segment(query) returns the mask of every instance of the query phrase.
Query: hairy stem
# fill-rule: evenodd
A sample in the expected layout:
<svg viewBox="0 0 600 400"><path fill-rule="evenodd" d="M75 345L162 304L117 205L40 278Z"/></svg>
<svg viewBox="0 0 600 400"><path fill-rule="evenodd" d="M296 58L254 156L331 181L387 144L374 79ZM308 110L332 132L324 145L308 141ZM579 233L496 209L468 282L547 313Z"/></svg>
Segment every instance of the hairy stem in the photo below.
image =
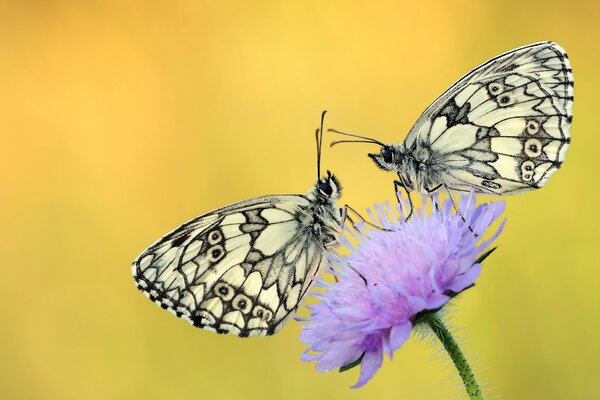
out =
<svg viewBox="0 0 600 400"><path fill-rule="evenodd" d="M473 373L465 357L451 333L444 324L440 318L436 313L430 313L423 320L440 341L448 353L460 375L464 384L467 393L471 399L483 400L483 396Z"/></svg>

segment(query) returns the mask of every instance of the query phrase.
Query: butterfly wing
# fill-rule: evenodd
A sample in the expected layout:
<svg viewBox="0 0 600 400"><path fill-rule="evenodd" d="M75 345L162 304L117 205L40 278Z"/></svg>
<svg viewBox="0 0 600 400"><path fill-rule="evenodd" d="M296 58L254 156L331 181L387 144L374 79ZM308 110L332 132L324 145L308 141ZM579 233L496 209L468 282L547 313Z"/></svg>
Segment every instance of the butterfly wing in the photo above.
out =
<svg viewBox="0 0 600 400"><path fill-rule="evenodd" d="M160 306L204 329L241 336L269 335L277 332L295 312L323 261L325 248L312 233L312 228L299 219L307 215L310 203L304 196L296 195L278 196L264 196L236 203L200 216L169 233L145 250L133 263L132 272L138 288Z"/></svg>
<svg viewBox="0 0 600 400"><path fill-rule="evenodd" d="M567 54L558 44L550 42L542 42L519 48L497 56L474 70L461 79L434 101L419 118L404 142L405 148L414 151L431 151L430 157L437 166L436 173L449 188L462 191L474 189L479 192L494 194L515 193L541 187L562 163L571 138L569 132L572 119L573 89L573 74Z"/></svg>

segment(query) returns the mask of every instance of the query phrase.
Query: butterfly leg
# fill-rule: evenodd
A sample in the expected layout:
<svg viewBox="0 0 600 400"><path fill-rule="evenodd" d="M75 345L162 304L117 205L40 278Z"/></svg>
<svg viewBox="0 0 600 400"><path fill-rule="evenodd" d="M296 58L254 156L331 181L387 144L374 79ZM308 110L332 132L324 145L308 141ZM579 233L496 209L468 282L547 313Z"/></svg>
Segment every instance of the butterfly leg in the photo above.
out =
<svg viewBox="0 0 600 400"><path fill-rule="evenodd" d="M343 217L349 220L352 224L354 226L355 224L351 217L349 216L349 212L353 212L351 213L359 218L360 218L361 222L362 222L371 227L380 230L386 231L390 231L391 230L377 225L367 220L359 213L347 204L344 206Z"/></svg>
<svg viewBox="0 0 600 400"><path fill-rule="evenodd" d="M351 226L356 229L356 224L354 220L349 216L348 212L350 208L347 204L342 208L340 208L341 216L342 223L345 223L345 221L349 221ZM336 245L337 245L337 242L332 242ZM328 244L326 244L327 248Z"/></svg>
<svg viewBox="0 0 600 400"><path fill-rule="evenodd" d="M339 254L332 252L329 253L337 260L335 261L345 264L345 266L355 272L363 281L366 287L367 285L368 287L368 283L364 275L357 270L349 263L342 257ZM339 283L339 280L337 276L336 271L332 268L333 276L335 281Z"/></svg>
<svg viewBox="0 0 600 400"><path fill-rule="evenodd" d="M466 219L464 217L460 211L454 198L448 186L444 185L443 185L447 192L450 198L454 208L457 213L461 218L463 222L467 223ZM468 226L469 230L473 233L475 237L478 237L479 235L475 233L471 225L469 224Z"/></svg>
<svg viewBox="0 0 600 400"><path fill-rule="evenodd" d="M406 222L412 216L413 212L413 205L412 200L410 196L410 192L407 188L401 175L398 172L398 176L399 180L395 180L394 183L394 190L398 203L402 204L403 206L402 201L398 194L399 192L399 188L401 188L406 192L410 209L408 215L405 219Z"/></svg>
<svg viewBox="0 0 600 400"><path fill-rule="evenodd" d="M433 206L435 207L436 211L438 211L440 210L439 205L437 201L438 200L434 198L433 194L439 190L443 185L444 184L441 184L431 189L429 189L425 188L429 195Z"/></svg>

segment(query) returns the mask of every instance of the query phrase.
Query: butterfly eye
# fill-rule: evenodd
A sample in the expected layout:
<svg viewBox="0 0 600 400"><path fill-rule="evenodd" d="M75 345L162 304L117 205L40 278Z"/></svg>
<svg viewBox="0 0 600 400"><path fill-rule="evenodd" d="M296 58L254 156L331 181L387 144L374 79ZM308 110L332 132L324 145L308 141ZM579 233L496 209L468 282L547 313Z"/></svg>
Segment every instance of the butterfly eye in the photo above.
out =
<svg viewBox="0 0 600 400"><path fill-rule="evenodd" d="M328 196L332 195L333 191L333 189L328 180L326 181L320 181L318 185L319 190L323 193Z"/></svg>
<svg viewBox="0 0 600 400"><path fill-rule="evenodd" d="M389 147L384 147L381 152L381 155L383 159L386 163L391 163L393 160L393 150Z"/></svg>

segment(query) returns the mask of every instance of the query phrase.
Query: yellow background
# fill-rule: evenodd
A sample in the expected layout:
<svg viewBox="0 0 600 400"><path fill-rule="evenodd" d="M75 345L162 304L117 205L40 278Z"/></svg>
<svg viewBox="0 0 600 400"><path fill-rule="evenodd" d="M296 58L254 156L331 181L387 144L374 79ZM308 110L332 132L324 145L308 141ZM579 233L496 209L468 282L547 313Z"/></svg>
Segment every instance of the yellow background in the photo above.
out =
<svg viewBox="0 0 600 400"><path fill-rule="evenodd" d="M304 193L315 181L314 133L322 109L328 109L327 126L373 135L386 143L400 141L423 109L456 79L486 59L518 46L541 40L555 40L569 52L576 82L572 145L566 163L543 190L507 198L509 222L476 287L457 299L454 319L487 396L511 399L596 398L600 390L598 219L598 173L600 66L600 6L595 2L524 1L356 2L334 1L269 2L189 1L13 1L0 4L0 219L2 223L0 293L0 397L10 399L360 399L409 399L464 398L458 378L445 357L421 341L412 340L361 390L350 390L358 372L320 374L298 358L304 346L297 337L301 326L293 321L275 337L250 339L220 336L198 330L156 307L135 289L130 273L130 261L153 241L187 219L224 204L267 193ZM337 173L345 187L344 201L359 209L392 197L392 175L378 171L365 154L376 149L365 144L325 149L323 165Z"/></svg>

